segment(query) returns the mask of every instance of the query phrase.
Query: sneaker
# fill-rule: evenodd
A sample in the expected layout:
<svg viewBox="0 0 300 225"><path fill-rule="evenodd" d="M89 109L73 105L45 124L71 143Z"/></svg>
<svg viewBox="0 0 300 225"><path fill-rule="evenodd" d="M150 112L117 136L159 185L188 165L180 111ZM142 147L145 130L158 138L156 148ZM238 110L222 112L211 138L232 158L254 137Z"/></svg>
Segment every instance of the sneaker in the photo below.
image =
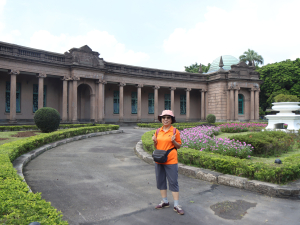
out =
<svg viewBox="0 0 300 225"><path fill-rule="evenodd" d="M165 207L169 207L169 201L168 203L164 203L164 201L160 201L162 202L154 208L157 209L161 209Z"/></svg>
<svg viewBox="0 0 300 225"><path fill-rule="evenodd" d="M174 211L178 213L180 215L184 215L184 211L182 209L180 205L178 205L174 207Z"/></svg>

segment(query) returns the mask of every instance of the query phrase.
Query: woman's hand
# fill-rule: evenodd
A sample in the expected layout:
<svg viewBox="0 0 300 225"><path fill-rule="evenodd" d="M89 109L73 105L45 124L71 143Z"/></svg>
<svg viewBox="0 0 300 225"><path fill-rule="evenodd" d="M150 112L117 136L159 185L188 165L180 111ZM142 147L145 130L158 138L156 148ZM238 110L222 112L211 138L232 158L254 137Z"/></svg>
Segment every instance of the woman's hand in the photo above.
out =
<svg viewBox="0 0 300 225"><path fill-rule="evenodd" d="M152 139L154 143L155 146L157 143L157 139L155 135L155 133L152 137Z"/></svg>

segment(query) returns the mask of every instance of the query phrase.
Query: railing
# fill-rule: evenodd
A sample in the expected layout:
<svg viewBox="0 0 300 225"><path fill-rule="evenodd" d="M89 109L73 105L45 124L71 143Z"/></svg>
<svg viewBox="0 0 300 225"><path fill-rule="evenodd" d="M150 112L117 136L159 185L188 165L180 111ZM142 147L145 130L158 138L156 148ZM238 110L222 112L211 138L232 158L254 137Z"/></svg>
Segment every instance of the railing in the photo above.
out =
<svg viewBox="0 0 300 225"><path fill-rule="evenodd" d="M45 60L54 61L61 62L65 62L65 58L64 57L60 57L51 55L45 54Z"/></svg>
<svg viewBox="0 0 300 225"><path fill-rule="evenodd" d="M0 46L0 51L11 53L13 52L13 48L8 47L4 46Z"/></svg>
<svg viewBox="0 0 300 225"><path fill-rule="evenodd" d="M30 51L22 50L18 49L18 54L20 55L32 57L41 58L41 53L32 52Z"/></svg>

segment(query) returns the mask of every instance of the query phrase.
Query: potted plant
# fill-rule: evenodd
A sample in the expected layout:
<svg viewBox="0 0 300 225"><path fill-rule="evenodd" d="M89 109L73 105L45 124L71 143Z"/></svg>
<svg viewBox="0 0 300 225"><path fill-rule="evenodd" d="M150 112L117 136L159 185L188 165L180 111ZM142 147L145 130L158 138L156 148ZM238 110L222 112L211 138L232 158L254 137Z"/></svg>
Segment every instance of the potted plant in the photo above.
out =
<svg viewBox="0 0 300 225"><path fill-rule="evenodd" d="M290 95L280 94L275 97L274 98L275 102L271 104L273 104L272 109L276 111L278 111L280 112L276 114L278 115L287 114L295 114L291 112L294 111L295 111L300 109L299 103L300 105L299 98L295 95Z"/></svg>

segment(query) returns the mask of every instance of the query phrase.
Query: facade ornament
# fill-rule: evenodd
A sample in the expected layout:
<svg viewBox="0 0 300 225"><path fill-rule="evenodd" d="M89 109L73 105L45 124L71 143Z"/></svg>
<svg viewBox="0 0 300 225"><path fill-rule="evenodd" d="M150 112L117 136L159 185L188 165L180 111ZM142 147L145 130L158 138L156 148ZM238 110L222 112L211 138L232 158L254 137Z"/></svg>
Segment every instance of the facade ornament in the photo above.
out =
<svg viewBox="0 0 300 225"><path fill-rule="evenodd" d="M18 70L12 70L8 73L11 75L19 75L20 73L20 71Z"/></svg>
<svg viewBox="0 0 300 225"><path fill-rule="evenodd" d="M70 77L64 76L60 79L62 80L66 80L67 81L72 80Z"/></svg>
<svg viewBox="0 0 300 225"><path fill-rule="evenodd" d="M155 85L153 88L156 89L160 89L160 86Z"/></svg>
<svg viewBox="0 0 300 225"><path fill-rule="evenodd" d="M220 58L219 67L222 68L224 66L222 58L222 55Z"/></svg>
<svg viewBox="0 0 300 225"><path fill-rule="evenodd" d="M80 77L74 76L72 78L73 81L77 81L80 80Z"/></svg>
<svg viewBox="0 0 300 225"><path fill-rule="evenodd" d="M202 74L203 72L201 62L199 68L198 73Z"/></svg>
<svg viewBox="0 0 300 225"><path fill-rule="evenodd" d="M104 79L102 79L96 80L96 83L99 84L100 83L104 85L107 84L107 81L103 80Z"/></svg>
<svg viewBox="0 0 300 225"><path fill-rule="evenodd" d="M40 73L36 76L39 78L46 78L48 76L44 73Z"/></svg>
<svg viewBox="0 0 300 225"><path fill-rule="evenodd" d="M124 87L125 85L126 87L126 83L124 83L120 82L119 85L120 86Z"/></svg>
<svg viewBox="0 0 300 225"><path fill-rule="evenodd" d="M137 88L141 88L145 85L141 84L137 84L137 86L136 84Z"/></svg>

